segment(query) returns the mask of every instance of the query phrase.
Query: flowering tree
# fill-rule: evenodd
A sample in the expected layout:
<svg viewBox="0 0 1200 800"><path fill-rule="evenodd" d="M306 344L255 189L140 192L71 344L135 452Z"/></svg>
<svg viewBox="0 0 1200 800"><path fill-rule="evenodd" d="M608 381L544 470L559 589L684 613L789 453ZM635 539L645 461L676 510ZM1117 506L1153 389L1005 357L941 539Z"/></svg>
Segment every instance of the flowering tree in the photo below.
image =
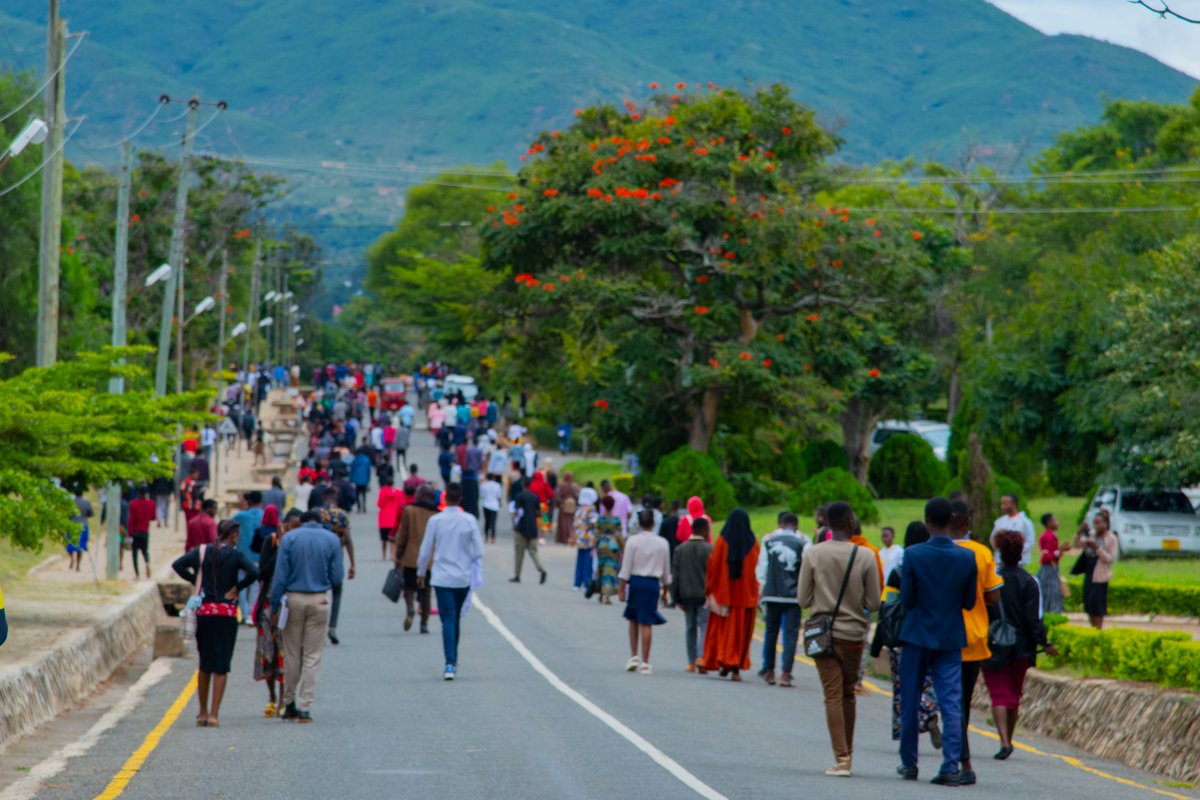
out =
<svg viewBox="0 0 1200 800"><path fill-rule="evenodd" d="M745 92L712 88L705 94L684 94L680 83L677 94L657 93L644 111L632 103L581 110L570 130L546 132L530 146L517 189L495 208L484 235L484 266L512 275L500 288L509 309L510 355L527 377L569 382L574 399L585 398L602 415L623 417L607 423L624 443L636 444L636 428L655 427L705 452L723 413L787 416L789 425L816 426L840 405L837 387L815 373L813 353L823 347L828 323L880 312L901 293L915 288L923 257L920 236L813 200L823 186L822 163L838 144L781 85ZM866 380L869 369L846 363Z"/></svg>

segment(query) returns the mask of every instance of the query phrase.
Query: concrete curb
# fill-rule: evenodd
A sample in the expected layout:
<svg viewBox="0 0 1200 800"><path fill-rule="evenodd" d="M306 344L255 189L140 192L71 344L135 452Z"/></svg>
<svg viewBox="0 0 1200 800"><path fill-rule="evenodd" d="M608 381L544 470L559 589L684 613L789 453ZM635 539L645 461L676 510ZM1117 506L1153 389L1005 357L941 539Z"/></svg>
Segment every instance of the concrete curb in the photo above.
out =
<svg viewBox="0 0 1200 800"><path fill-rule="evenodd" d="M31 568L27 572L27 577L33 577L53 566L66 557L62 555L53 555L48 557Z"/></svg>
<svg viewBox="0 0 1200 800"><path fill-rule="evenodd" d="M0 750L87 696L139 647L152 639L163 612L157 582L148 582L134 589L133 593L89 623L86 627L35 660L0 670Z"/></svg>
<svg viewBox="0 0 1200 800"><path fill-rule="evenodd" d="M1117 625L1126 624L1149 624L1172 625L1200 625L1200 617L1187 617L1179 616L1146 614L1148 615L1110 615L1106 617L1106 621ZM1087 624L1089 619L1086 614L1079 612L1068 612L1067 616L1070 622Z"/></svg>

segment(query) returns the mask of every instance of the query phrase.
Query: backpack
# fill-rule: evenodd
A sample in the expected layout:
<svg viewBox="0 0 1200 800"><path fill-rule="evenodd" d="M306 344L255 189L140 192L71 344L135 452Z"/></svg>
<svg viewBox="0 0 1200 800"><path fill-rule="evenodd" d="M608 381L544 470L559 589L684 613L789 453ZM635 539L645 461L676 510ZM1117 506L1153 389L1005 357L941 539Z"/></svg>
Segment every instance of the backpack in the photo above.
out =
<svg viewBox="0 0 1200 800"><path fill-rule="evenodd" d="M1007 619L1004 609L1003 597L997 605L999 612L998 619L991 621L988 630L988 645L992 656L985 660L983 666L988 669L994 671L1002 670L1017 659L1020 655L1020 633L1017 627Z"/></svg>
<svg viewBox="0 0 1200 800"><path fill-rule="evenodd" d="M576 512L577 506L577 501L575 497L568 495L561 504L560 509L562 514L572 515Z"/></svg>

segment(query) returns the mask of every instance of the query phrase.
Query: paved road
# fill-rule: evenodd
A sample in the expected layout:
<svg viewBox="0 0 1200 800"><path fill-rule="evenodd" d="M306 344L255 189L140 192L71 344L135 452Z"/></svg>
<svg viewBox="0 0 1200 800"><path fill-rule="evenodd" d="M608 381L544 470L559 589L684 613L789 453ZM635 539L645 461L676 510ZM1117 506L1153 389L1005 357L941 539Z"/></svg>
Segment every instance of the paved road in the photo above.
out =
<svg viewBox="0 0 1200 800"><path fill-rule="evenodd" d="M387 567L379 559L373 514L353 518L360 575L347 585L339 631L343 644L326 649L312 725L287 724L261 716L267 693L250 679L254 637L248 628L241 633L220 730L194 728L194 700L169 727L161 720L186 689L194 664L180 659L129 714L40 788L39 797L69 800L98 797L157 726L161 737L120 796L134 800L246 797L315 800L395 797L446 798L726 798L750 799L863 797L928 798L937 788L896 778L897 748L890 738L890 699L876 694L860 699L854 779L828 778L821 773L832 763L815 669L797 666L798 687L787 691L752 680L739 684L684 673L683 618L674 611L655 634L652 677L625 673L626 630L619 606L601 607L570 590L574 551L550 545L544 555L551 575L547 585L507 583L512 567L511 533L487 549L482 604L465 619L458 682L444 684L438 620L428 636L402 631L402 610L379 594ZM1062 798L1200 797L1190 789L1169 789L1152 776L1085 756L1049 739L1023 738L1041 753L1081 757L1086 771L1055 757L1019 751L1008 763L993 762L995 740L972 733L979 783L972 791L982 797ZM921 752L923 777L932 777L939 760L925 738ZM432 462L432 448L416 450L422 466Z"/></svg>

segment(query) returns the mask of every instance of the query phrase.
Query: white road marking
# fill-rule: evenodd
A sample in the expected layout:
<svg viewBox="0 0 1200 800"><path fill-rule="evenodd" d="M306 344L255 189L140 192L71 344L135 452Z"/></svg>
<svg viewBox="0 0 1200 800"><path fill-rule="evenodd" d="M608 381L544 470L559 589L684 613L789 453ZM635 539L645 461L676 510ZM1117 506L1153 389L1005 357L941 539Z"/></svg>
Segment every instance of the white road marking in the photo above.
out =
<svg viewBox="0 0 1200 800"><path fill-rule="evenodd" d="M626 725L572 688L547 667L518 637L509 630L498 616L480 600L476 593L473 597L473 603L497 632L552 686L640 750L665 769L670 774L707 800L729 800L726 796L707 784ZM8 800L1 796L0 800Z"/></svg>
<svg viewBox="0 0 1200 800"><path fill-rule="evenodd" d="M172 670L171 659L160 658L153 661L142 676L126 692L124 696L97 720L91 728L77 740L66 745L32 768L29 773L0 792L0 800L31 800L42 787L43 782L61 773L70 759L86 754L96 743L102 735L114 727L137 707L149 689L166 677Z"/></svg>

